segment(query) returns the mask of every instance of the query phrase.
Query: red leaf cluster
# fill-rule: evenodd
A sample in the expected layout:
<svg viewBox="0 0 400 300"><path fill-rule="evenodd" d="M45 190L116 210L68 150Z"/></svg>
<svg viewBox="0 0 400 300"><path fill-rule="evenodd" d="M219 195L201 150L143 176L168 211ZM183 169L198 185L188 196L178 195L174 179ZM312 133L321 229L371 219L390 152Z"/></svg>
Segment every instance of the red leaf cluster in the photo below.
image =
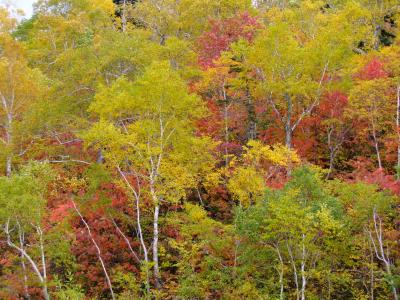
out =
<svg viewBox="0 0 400 300"><path fill-rule="evenodd" d="M252 17L247 11L236 16L223 20L210 20L210 29L202 34L197 41L199 56L199 65L205 69L214 66L214 60L218 59L221 53L222 52L228 50L231 44L237 41L241 38L251 42L255 36L257 29L261 28L261 25L256 17Z"/></svg>

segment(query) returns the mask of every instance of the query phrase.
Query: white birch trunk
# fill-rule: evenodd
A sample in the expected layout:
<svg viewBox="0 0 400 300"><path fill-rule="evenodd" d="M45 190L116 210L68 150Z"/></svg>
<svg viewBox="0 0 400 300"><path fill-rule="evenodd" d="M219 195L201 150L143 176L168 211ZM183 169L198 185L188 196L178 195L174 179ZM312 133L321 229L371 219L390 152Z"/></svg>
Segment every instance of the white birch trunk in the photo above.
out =
<svg viewBox="0 0 400 300"><path fill-rule="evenodd" d="M75 210L84 224L87 230L89 237L91 240L96 249L98 258L102 267L104 275L105 275L107 283L108 286L111 294L111 299L114 300L116 299L114 293L109 275L101 255L101 251L97 243L93 237L91 231L91 230L88 224L78 209L74 201L72 201L73 206Z"/></svg>
<svg viewBox="0 0 400 300"><path fill-rule="evenodd" d="M384 246L382 226L382 221L377 213L375 208L373 214L374 229L373 233L368 229L369 236L373 246L376 257L382 262L385 267L386 272L389 278L389 283L392 289L393 299L398 300L398 294L396 286L392 276L391 267L392 269L392 263L390 260L388 252L385 252Z"/></svg>

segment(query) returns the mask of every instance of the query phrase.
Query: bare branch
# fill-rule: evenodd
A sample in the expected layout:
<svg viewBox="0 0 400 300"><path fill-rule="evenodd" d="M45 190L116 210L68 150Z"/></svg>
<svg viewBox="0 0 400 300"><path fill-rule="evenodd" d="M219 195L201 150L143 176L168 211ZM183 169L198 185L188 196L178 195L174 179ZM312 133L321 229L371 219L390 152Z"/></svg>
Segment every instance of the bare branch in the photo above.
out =
<svg viewBox="0 0 400 300"><path fill-rule="evenodd" d="M78 209L74 201L73 200L71 201L75 210L84 224L87 230L89 236L92 242L96 249L98 258L100 262L105 276L108 284L112 299L114 300L116 299L113 290L110 278L101 255L101 251L91 232L91 230L88 224Z"/></svg>

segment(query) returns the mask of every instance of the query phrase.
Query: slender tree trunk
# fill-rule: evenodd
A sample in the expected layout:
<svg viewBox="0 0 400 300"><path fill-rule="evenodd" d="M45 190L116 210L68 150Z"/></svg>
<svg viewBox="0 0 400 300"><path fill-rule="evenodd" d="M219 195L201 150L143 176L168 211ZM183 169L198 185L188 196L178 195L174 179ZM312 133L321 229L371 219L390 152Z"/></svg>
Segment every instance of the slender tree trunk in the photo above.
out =
<svg viewBox="0 0 400 300"><path fill-rule="evenodd" d="M284 285L283 281L284 275L284 264L282 256L280 252L279 247L278 245L275 245L275 248L277 252L280 264L280 270L278 270L279 276L280 291L280 295L279 299L282 300L284 299Z"/></svg>
<svg viewBox="0 0 400 300"><path fill-rule="evenodd" d="M96 162L99 164L103 164L104 162L104 157L102 151L102 150L100 147L97 153L97 157Z"/></svg>
<svg viewBox="0 0 400 300"><path fill-rule="evenodd" d="M374 271L373 267L374 259L374 254L371 246L371 242L369 242L370 258L370 292L371 300L374 300Z"/></svg>
<svg viewBox="0 0 400 300"><path fill-rule="evenodd" d="M15 92L13 88L11 94L12 96L8 99L4 96L0 90L0 96L2 108L6 118L4 123L5 137L4 143L7 148L8 153L6 159L6 176L11 176L12 168L12 154L11 150L13 139L13 111L12 111L14 104L15 96Z"/></svg>
<svg viewBox="0 0 400 300"><path fill-rule="evenodd" d="M227 168L228 164L228 153L229 133L229 116L228 111L229 107L228 98L226 94L225 86L225 82L222 87L222 94L224 106L224 116L223 114L224 120L224 136L225 148L224 146L225 154L225 165Z"/></svg>
<svg viewBox="0 0 400 300"><path fill-rule="evenodd" d="M8 115L7 116L6 134L6 138L7 146L8 148L12 147L13 137L13 132L12 128L13 118L11 113L10 112L6 114ZM10 152L7 154L6 161L6 176L11 176L12 170L12 154L10 153L11 149L6 149Z"/></svg>
<svg viewBox="0 0 400 300"><path fill-rule="evenodd" d="M329 167L328 172L326 176L326 179L329 179L331 174L332 174L334 165L334 154L332 150L330 150L329 159Z"/></svg>
<svg viewBox="0 0 400 300"><path fill-rule="evenodd" d="M326 178L327 180L330 176L333 170L334 160L334 148L332 145L332 135L333 129L331 128L329 128L327 136L328 138L329 157L329 167L328 172L326 176Z"/></svg>
<svg viewBox="0 0 400 300"><path fill-rule="evenodd" d="M291 262L293 270L294 276L294 280L296 288L296 299L299 300L300 300L299 285L298 279L298 275L297 270L296 263L293 256L292 251L287 241L286 242L287 247Z"/></svg>
<svg viewBox="0 0 400 300"><path fill-rule="evenodd" d="M7 177L11 176L12 170L12 159L11 155L8 155L6 159L6 176L9 176Z"/></svg>
<svg viewBox="0 0 400 300"><path fill-rule="evenodd" d="M97 243L93 237L91 231L91 230L88 224L78 209L74 201L72 201L73 206L75 210L84 224L87 230L89 237L91 240L96 249L98 258L102 267L104 275L105 275L107 283L108 286L111 294L111 299L113 300L117 299L115 297L110 278L103 260L101 255L101 251Z"/></svg>
<svg viewBox="0 0 400 300"><path fill-rule="evenodd" d="M140 241L143 251L144 258L146 266L145 265L146 277L146 289L149 294L150 290L150 283L149 264L148 251L144 241L140 218L140 213L139 198L136 198L136 210L137 220L138 232Z"/></svg>
<svg viewBox="0 0 400 300"><path fill-rule="evenodd" d="M23 274L24 292L24 299L26 300L30 299L30 296L28 288L28 281L26 268L25 259L24 255L21 252L20 256L21 260L21 266ZM19 234L20 248L23 249L25 248L25 239L24 234L21 230L19 225Z"/></svg>
<svg viewBox="0 0 400 300"><path fill-rule="evenodd" d="M159 230L158 226L159 220L159 200L155 190L154 184L154 174L153 174L151 175L150 176L150 191L152 198L154 207L153 224L153 243L152 247L153 257L153 267L154 285L158 290L161 286L160 274L159 265L158 252Z"/></svg>
<svg viewBox="0 0 400 300"><path fill-rule="evenodd" d="M199 187L196 187L196 190L198 198L200 202L201 206L204 206L204 203L200 192Z"/></svg>
<svg viewBox="0 0 400 300"><path fill-rule="evenodd" d="M47 283L47 268L46 264L44 248L43 237L43 232L39 225L36 228L39 236L40 250L42 267L43 285L43 292L46 300L50 299L49 297Z"/></svg>
<svg viewBox="0 0 400 300"><path fill-rule="evenodd" d="M287 148L292 149L292 133L293 135L292 126L292 102L291 98L289 94L285 94L285 97L284 95L287 105L287 113L285 125L285 143L287 147Z"/></svg>
<svg viewBox="0 0 400 300"><path fill-rule="evenodd" d="M375 23L374 26L375 24L374 34L373 34L375 39L373 48L374 50L378 50L379 48L380 43L379 36L381 32L381 27L380 25L376 25L376 22L373 23Z"/></svg>
<svg viewBox="0 0 400 300"><path fill-rule="evenodd" d="M235 244L234 255L234 259L233 270L234 276L236 279L237 273L237 267L238 253L238 249L240 244L240 240L235 238Z"/></svg>
<svg viewBox="0 0 400 300"><path fill-rule="evenodd" d="M389 283L391 287L393 295L393 300L398 300L398 295L396 285L393 279L393 275L391 271L392 264L389 257L389 253L385 252L384 246L382 226L382 221L379 215L377 213L375 208L373 214L374 230L374 234L369 230L369 234L375 253L376 257L382 262L385 267L386 272L389 278Z"/></svg>
<svg viewBox="0 0 400 300"><path fill-rule="evenodd" d="M137 225L139 238L143 253L145 263L146 283L146 290L148 294L150 291L150 284L149 263L148 252L147 247L144 241L143 232L141 224L140 198L140 188L139 189L139 191L136 191L132 186L118 165L117 169L123 179L128 187L131 191L133 195L135 200L136 218ZM138 188L139 186L140 187L140 181L139 181L138 177L136 177Z"/></svg>
<svg viewBox="0 0 400 300"><path fill-rule="evenodd" d="M302 252L301 271L302 282L301 293L301 300L305 300L306 299L305 295L307 280L305 272L306 257L305 242L305 234L303 234L302 237Z"/></svg>
<svg viewBox="0 0 400 300"><path fill-rule="evenodd" d="M125 32L126 30L127 23L126 14L126 0L124 0L123 3L122 13L121 17L122 27L122 31Z"/></svg>
<svg viewBox="0 0 400 300"><path fill-rule="evenodd" d="M30 299L30 296L28 288L28 281L26 267L25 262L25 258L22 254L20 255L21 259L21 264L23 275L24 293L24 299L26 300Z"/></svg>
<svg viewBox="0 0 400 300"><path fill-rule="evenodd" d="M134 251L132 246L131 243L128 238L122 231L117 224L113 218L111 218L113 224L116 229L117 232L122 236L128 247L132 255L138 263L140 260L135 251Z"/></svg>
<svg viewBox="0 0 400 300"><path fill-rule="evenodd" d="M228 106L226 102L224 104L224 135L225 143L224 147L225 155L225 165L227 168L228 164L228 150L229 136L228 117Z"/></svg>
<svg viewBox="0 0 400 300"><path fill-rule="evenodd" d="M258 0L252 0L251 2L253 7L256 8L258 7Z"/></svg>
<svg viewBox="0 0 400 300"><path fill-rule="evenodd" d="M11 239L9 226L10 220L8 220L5 225L4 230L7 239L6 241L8 246L12 247L13 248L18 251L20 255L22 255L26 258L36 274L43 288L42 287L43 296L45 300L49 300L50 299L47 291L47 283L45 282L45 278L40 271L38 266L28 253L27 253L25 249L20 247L13 243ZM22 229L18 222L17 222L20 233ZM43 251L42 254L43 256Z"/></svg>
<svg viewBox="0 0 400 300"><path fill-rule="evenodd" d="M248 122L247 139L249 140L256 139L257 135L257 119L254 102L250 93L247 88L246 93L246 105L248 118Z"/></svg>
<svg viewBox="0 0 400 300"><path fill-rule="evenodd" d="M292 119L292 102L291 98L289 94L285 94L285 98L287 103L287 114L285 122L285 142L286 146L288 149L292 149L292 138L293 134ZM292 171L292 164L291 160L290 160L287 167L287 175L290 176Z"/></svg>
<svg viewBox="0 0 400 300"><path fill-rule="evenodd" d="M155 285L156 289L161 287L160 276L159 266L158 253L158 247L159 231L158 227L159 213L159 206L160 205L156 204L154 210L153 234L153 254L154 274Z"/></svg>
<svg viewBox="0 0 400 300"><path fill-rule="evenodd" d="M380 169L382 168L382 164L381 159L379 145L377 137L376 130L375 122L373 119L371 123L372 127L372 134L374 142L374 145L377 157L378 167Z"/></svg>
<svg viewBox="0 0 400 300"><path fill-rule="evenodd" d="M386 263L385 265L386 271L390 278L390 283L392 290L394 300L398 300L399 299L398 296L396 285L393 279L393 275L391 271L391 265L390 263Z"/></svg>

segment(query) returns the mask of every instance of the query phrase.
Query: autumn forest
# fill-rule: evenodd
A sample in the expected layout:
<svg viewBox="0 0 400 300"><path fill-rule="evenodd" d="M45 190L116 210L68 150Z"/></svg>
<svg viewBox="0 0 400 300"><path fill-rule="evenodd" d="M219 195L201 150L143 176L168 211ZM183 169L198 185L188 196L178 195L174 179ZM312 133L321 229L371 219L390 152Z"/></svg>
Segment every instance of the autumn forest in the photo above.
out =
<svg viewBox="0 0 400 300"><path fill-rule="evenodd" d="M12 6L12 1L0 7L0 299L59 299L63 300L106 299L321 299L398 300L400 296L400 2L396 0L41 0L35 1L33 16L26 16Z"/></svg>

